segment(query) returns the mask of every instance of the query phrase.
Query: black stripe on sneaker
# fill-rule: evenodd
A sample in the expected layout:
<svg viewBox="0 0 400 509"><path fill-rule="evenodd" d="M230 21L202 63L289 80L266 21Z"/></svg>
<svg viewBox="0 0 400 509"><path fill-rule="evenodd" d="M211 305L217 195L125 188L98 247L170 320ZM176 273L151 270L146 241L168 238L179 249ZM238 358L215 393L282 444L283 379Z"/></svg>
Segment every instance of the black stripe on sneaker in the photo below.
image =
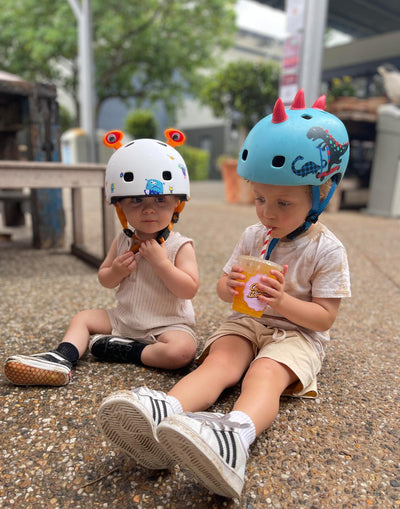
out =
<svg viewBox="0 0 400 509"><path fill-rule="evenodd" d="M167 408L166 401L158 400L151 398L150 399L152 407L153 417L153 418L157 426L167 415Z"/></svg>
<svg viewBox="0 0 400 509"><path fill-rule="evenodd" d="M233 431L213 430L216 439L219 447L219 453L223 460L234 469L236 467L237 459L237 449Z"/></svg>

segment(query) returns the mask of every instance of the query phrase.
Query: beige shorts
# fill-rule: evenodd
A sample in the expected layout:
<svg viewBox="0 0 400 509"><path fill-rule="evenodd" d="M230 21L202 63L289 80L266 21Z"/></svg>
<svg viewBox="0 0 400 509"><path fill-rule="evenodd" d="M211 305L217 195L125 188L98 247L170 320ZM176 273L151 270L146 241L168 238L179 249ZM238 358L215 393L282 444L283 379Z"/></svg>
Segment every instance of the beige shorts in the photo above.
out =
<svg viewBox="0 0 400 509"><path fill-rule="evenodd" d="M283 395L310 398L318 397L317 384L317 375L321 368L321 361L316 351L299 331L287 330L268 327L249 317L241 317L236 319L229 319L222 323L215 333L206 341L203 351L199 358L201 363L208 354L211 344L218 339L227 335L234 335L244 337L252 343L255 358L253 361L260 358L270 358L290 368L297 376L299 380L284 391Z"/></svg>
<svg viewBox="0 0 400 509"><path fill-rule="evenodd" d="M157 343L157 337L168 331L181 331L186 332L191 335L197 347L197 341L196 336L192 328L185 324L176 324L163 326L145 330L135 330L123 324L117 316L115 308L111 308L106 310L108 314L110 321L113 335L122 337L131 338L139 342L148 344Z"/></svg>

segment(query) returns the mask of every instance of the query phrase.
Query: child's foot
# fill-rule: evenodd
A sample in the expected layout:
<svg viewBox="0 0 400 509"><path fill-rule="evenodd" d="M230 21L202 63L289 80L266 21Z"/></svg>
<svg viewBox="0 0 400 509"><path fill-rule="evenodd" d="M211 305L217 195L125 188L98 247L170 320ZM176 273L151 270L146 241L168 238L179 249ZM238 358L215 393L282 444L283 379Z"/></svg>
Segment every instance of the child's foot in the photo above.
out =
<svg viewBox="0 0 400 509"><path fill-rule="evenodd" d="M71 370L73 366L63 355L55 351L41 353L28 356L18 355L12 356L7 359L4 368L5 375L10 382L17 385L39 385L60 386L67 385L71 379Z"/></svg>
<svg viewBox="0 0 400 509"><path fill-rule="evenodd" d="M121 391L110 395L101 404L97 418L100 429L110 442L131 457L139 464L150 469L164 469L173 467L175 463L161 447L156 436L156 428L163 418L175 414L168 401L165 393L148 389L147 387L140 387L131 391Z"/></svg>
<svg viewBox="0 0 400 509"><path fill-rule="evenodd" d="M176 414L163 420L157 428L157 436L161 444L171 457L175 459L176 463L190 470L204 486L214 493L230 498L239 497L243 488L246 463L248 454L242 443L237 430L243 425L231 421L227 415L203 412Z"/></svg>
<svg viewBox="0 0 400 509"><path fill-rule="evenodd" d="M133 339L126 338L109 335L96 335L89 341L89 351L98 359L109 362L118 362L123 363L136 361L137 354L136 350L140 349L140 354L144 347L143 343L138 342Z"/></svg>

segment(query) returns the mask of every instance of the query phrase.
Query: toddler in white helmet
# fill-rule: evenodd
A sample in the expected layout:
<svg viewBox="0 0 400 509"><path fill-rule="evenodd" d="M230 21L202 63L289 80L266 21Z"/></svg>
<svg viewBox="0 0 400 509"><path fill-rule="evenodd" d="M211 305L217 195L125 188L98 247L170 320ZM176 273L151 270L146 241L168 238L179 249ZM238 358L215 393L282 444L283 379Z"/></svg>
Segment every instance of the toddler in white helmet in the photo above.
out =
<svg viewBox="0 0 400 509"><path fill-rule="evenodd" d="M71 378L71 370L88 348L96 358L110 362L127 362L159 368L177 369L191 363L196 351L196 340L194 332L195 317L191 300L199 289L198 269L192 240L171 229L190 195L188 170L182 156L170 145L177 145L184 141L183 133L170 128L166 133L169 143L151 139L138 139L123 146L120 141L122 134L118 130L106 134L104 143L117 149L108 162L105 179L106 200L115 205L123 229L114 240L98 272L99 281L105 288L116 288L117 306L111 309L96 309L84 310L74 316L62 341L55 350L31 355L14 355L7 359L4 368L6 377L13 383L19 385L42 385L59 386L68 384Z"/></svg>

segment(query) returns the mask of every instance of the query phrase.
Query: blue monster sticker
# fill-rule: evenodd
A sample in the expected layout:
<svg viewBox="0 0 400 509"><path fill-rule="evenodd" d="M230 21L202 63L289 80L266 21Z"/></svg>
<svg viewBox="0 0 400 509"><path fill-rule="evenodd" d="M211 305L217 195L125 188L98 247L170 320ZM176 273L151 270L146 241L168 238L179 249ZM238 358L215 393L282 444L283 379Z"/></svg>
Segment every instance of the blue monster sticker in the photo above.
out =
<svg viewBox="0 0 400 509"><path fill-rule="evenodd" d="M147 183L144 192L145 195L156 195L163 194L163 188L164 184L160 181L155 179L146 179Z"/></svg>

